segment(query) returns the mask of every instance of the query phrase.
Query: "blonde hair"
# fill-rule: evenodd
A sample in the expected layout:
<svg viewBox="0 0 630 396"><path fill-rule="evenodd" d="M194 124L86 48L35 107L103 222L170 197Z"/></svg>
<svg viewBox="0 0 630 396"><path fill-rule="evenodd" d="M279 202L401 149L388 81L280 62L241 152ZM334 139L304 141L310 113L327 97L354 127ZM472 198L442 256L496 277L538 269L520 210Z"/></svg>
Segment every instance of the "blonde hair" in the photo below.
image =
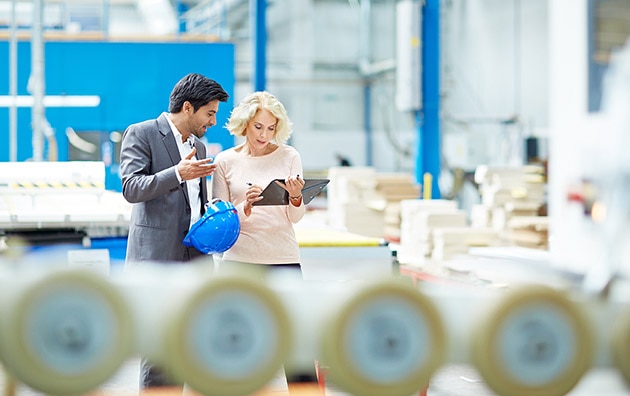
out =
<svg viewBox="0 0 630 396"><path fill-rule="evenodd" d="M276 143L286 143L292 132L292 124L283 105L275 96L268 92L264 91L258 91L249 94L233 109L225 127L232 135L241 137L244 136L248 123L255 115L259 110L264 109L270 112L277 120L275 131L274 139Z"/></svg>

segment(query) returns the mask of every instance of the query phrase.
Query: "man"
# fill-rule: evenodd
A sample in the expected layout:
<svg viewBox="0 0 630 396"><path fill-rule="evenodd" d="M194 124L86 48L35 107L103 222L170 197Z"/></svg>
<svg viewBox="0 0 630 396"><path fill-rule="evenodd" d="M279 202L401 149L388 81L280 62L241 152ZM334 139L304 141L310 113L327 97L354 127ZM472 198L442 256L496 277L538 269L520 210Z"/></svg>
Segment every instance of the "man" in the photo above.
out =
<svg viewBox="0 0 630 396"><path fill-rule="evenodd" d="M215 125L219 102L226 102L229 96L217 82L199 74L192 73L183 77L174 87L170 95L169 112L162 113L158 118L131 125L125 131L121 146L120 165L123 195L128 202L133 203L126 256L126 265L143 261L176 262L189 261L203 254L196 249L185 246L182 242L191 225L203 215L208 200L206 178L216 169L211 158L207 159L205 145L200 140L209 128Z"/></svg>
<svg viewBox="0 0 630 396"><path fill-rule="evenodd" d="M123 135L120 157L123 195L128 202L133 203L127 245L126 266L144 262L162 262L169 263L190 261L204 254L193 247L187 247L182 242L192 224L202 216L208 199L206 177L212 174L216 167L210 158L206 159L205 145L200 140L209 128L215 125L219 102L226 102L229 96L217 82L199 74L192 73L183 77L174 87L170 95L169 112L162 113L158 118L130 125ZM143 360L141 384L143 388L155 387L176 386L162 369Z"/></svg>

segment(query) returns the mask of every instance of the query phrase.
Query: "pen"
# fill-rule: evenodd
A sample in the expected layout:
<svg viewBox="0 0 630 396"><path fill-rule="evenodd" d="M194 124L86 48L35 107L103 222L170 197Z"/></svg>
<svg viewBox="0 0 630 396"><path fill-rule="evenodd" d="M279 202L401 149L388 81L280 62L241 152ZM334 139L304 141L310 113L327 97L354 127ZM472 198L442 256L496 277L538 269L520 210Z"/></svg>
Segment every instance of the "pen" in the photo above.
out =
<svg viewBox="0 0 630 396"><path fill-rule="evenodd" d="M245 183L249 186L252 186L253 184L249 182Z"/></svg>

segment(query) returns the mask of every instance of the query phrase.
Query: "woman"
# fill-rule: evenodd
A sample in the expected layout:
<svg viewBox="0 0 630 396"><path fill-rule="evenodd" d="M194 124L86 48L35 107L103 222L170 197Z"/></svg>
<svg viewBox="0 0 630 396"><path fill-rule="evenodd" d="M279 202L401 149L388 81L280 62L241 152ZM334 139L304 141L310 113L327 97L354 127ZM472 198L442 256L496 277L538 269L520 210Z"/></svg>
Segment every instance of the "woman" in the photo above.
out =
<svg viewBox="0 0 630 396"><path fill-rule="evenodd" d="M286 144L292 132L292 124L283 105L270 93L263 91L249 94L234 108L228 121L226 127L232 135L245 138L243 143L218 154L215 158L216 169L212 178L212 197L232 202L238 211L241 224L241 232L235 245L223 254L222 261L227 266L230 262L299 268L299 247L292 225L302 219L305 213L301 192L304 184L301 158L297 150ZM289 193L289 205L267 205L255 206L254 204L262 199L261 194L264 188L278 178L284 183L278 183Z"/></svg>
<svg viewBox="0 0 630 396"><path fill-rule="evenodd" d="M272 94L263 91L252 93L243 99L233 110L226 126L232 135L245 138L243 143L218 154L215 158L216 169L212 177L212 197L231 202L237 208L241 226L240 234L235 244L218 261L221 270L238 265L268 269L275 268L285 268L300 269L299 246L292 226L303 218L305 211L301 192L304 185L301 157L297 151L286 143L292 132L292 124L283 105ZM290 394L301 391L303 385L317 389L315 368L295 369L284 365ZM289 203L285 205L253 205L264 197L260 196L264 188L278 178L285 182L276 182L289 193Z"/></svg>

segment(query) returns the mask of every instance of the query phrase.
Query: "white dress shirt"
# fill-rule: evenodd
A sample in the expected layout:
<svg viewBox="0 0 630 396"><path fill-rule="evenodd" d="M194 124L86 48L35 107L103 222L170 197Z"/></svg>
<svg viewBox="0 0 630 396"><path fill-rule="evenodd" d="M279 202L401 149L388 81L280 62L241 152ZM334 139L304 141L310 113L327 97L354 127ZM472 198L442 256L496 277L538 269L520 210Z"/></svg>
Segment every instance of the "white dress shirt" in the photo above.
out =
<svg viewBox="0 0 630 396"><path fill-rule="evenodd" d="M194 224L201 216L201 208L200 185L200 180L199 178L186 181L186 185L191 209L191 218L190 225ZM166 116L177 143L180 155L182 159L189 155L194 145L194 141L195 137L191 134L185 142L182 141L182 135L168 116ZM176 173L179 181L183 183L183 181L176 167ZM197 159L196 155L192 158Z"/></svg>

